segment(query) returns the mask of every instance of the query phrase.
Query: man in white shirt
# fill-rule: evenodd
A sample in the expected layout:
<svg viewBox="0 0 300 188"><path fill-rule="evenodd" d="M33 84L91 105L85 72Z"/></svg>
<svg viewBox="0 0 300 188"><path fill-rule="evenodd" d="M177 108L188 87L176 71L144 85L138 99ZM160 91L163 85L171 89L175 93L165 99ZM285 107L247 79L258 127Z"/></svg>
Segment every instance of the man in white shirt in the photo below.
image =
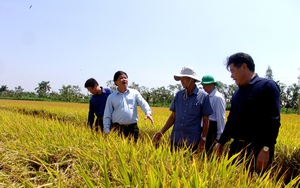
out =
<svg viewBox="0 0 300 188"><path fill-rule="evenodd" d="M209 116L209 129L207 134L205 148L208 155L212 153L212 148L215 144L215 141L219 139L223 131L225 126L226 106L225 100L223 95L217 90L216 86L218 86L218 84L211 75L207 75L202 77L202 79L201 83L203 87L204 90L209 94L209 98L213 112L214 113Z"/></svg>
<svg viewBox="0 0 300 188"><path fill-rule="evenodd" d="M126 137L133 137L136 143L139 135L139 129L137 123L138 119L137 108L138 104L146 115L145 119L150 119L153 125L152 111L149 105L146 101L138 91L134 89L128 88L128 78L127 74L123 71L117 71L114 75L114 83L118 86L117 90L113 92L110 96L108 96L105 108L103 120L104 122L104 131L107 135L111 130L115 130L122 134Z"/></svg>

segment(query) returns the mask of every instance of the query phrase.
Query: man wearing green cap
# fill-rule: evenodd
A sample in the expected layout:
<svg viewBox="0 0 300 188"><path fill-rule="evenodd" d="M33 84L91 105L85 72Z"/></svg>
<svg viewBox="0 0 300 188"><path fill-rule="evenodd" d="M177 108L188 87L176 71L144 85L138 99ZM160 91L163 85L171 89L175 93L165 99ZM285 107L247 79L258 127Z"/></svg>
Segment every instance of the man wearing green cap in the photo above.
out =
<svg viewBox="0 0 300 188"><path fill-rule="evenodd" d="M209 116L209 129L207 134L205 148L208 155L211 154L212 148L215 143L215 141L219 139L224 129L225 123L225 117L226 105L225 100L223 94L218 91L216 87L218 84L211 75L206 75L202 77L201 85L202 83L203 88L209 95L209 99L214 113Z"/></svg>

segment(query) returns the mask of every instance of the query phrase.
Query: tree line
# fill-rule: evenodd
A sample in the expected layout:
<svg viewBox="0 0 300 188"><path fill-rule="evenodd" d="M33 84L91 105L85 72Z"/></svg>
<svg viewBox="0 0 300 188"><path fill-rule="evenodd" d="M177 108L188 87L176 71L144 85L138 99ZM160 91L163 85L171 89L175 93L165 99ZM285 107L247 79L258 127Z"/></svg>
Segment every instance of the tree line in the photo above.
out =
<svg viewBox="0 0 300 188"><path fill-rule="evenodd" d="M63 85L59 92L51 91L50 81L41 81L35 89L35 92L24 92L24 90L20 85L13 90L9 90L5 84L0 87L0 98L29 100L49 100L53 101L76 102L84 102L88 103L90 96L90 94L83 95L80 88L78 85L66 85L68 86ZM130 88L137 89L149 104L152 106L168 107L171 103L176 92L182 89L182 85L179 83L175 85L170 85L166 87L165 86L153 88L148 88L144 86L139 86L139 83L132 82L129 86ZM297 112L299 108L300 95L299 93L300 89L299 85L295 83L288 86L280 81L276 81L279 86L281 90L280 96L281 106L282 109L286 110L286 114L290 110L294 112ZM219 81L217 88L224 96L227 104L227 109L230 108L230 101L234 91L237 89L237 85L235 84L228 85ZM265 77L274 80L272 71L270 67L268 67ZM112 80L106 82L107 86L113 90L116 90L116 86ZM201 84L198 84L199 88L202 88ZM300 75L298 78L300 82Z"/></svg>

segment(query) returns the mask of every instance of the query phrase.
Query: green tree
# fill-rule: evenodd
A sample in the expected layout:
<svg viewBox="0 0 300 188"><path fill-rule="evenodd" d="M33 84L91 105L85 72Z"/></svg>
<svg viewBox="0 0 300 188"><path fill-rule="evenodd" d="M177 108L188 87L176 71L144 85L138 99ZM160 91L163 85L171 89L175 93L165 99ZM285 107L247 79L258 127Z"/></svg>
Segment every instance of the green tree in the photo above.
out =
<svg viewBox="0 0 300 188"><path fill-rule="evenodd" d="M161 97L160 98L160 102L162 106L169 105L174 97L171 91L166 88L163 86L161 87L158 88L158 89L160 93Z"/></svg>
<svg viewBox="0 0 300 188"><path fill-rule="evenodd" d="M138 84L134 82L132 82L130 86L129 84L129 88L135 89L139 91L140 93L140 89L139 84Z"/></svg>
<svg viewBox="0 0 300 188"><path fill-rule="evenodd" d="M287 100L285 91L287 86L279 81L276 81L276 82L280 89L280 104L281 106L285 106L287 104L285 104Z"/></svg>
<svg viewBox="0 0 300 188"><path fill-rule="evenodd" d="M266 78L273 80L275 80L273 78L273 74L272 70L270 66L268 66L268 70L267 68L265 77Z"/></svg>
<svg viewBox="0 0 300 188"><path fill-rule="evenodd" d="M161 107L162 106L169 105L171 102L174 96L173 95L171 91L167 89L163 86L152 90L153 104L154 105L158 105L159 103Z"/></svg>
<svg viewBox="0 0 300 188"><path fill-rule="evenodd" d="M35 90L38 95L38 97L45 98L46 98L48 93L49 93L51 88L50 85L50 81L43 81L38 84L38 87L35 88Z"/></svg>
<svg viewBox="0 0 300 188"><path fill-rule="evenodd" d="M159 99L159 93L157 89L153 88L150 89L150 90L152 98L152 106L154 106L157 102Z"/></svg>
<svg viewBox="0 0 300 188"><path fill-rule="evenodd" d="M117 90L117 86L115 84L113 80L110 80L106 82L107 87L111 89L112 90Z"/></svg>
<svg viewBox="0 0 300 188"><path fill-rule="evenodd" d="M225 102L228 97L227 93L228 87L228 86L220 81L217 81L218 85L216 87L219 92L222 93L225 99Z"/></svg>
<svg viewBox="0 0 300 188"><path fill-rule="evenodd" d="M32 99L30 100L35 99L37 98L37 94L34 92L22 92L22 97L28 99Z"/></svg>
<svg viewBox="0 0 300 188"><path fill-rule="evenodd" d="M57 101L63 101L62 97L61 96L58 92L53 91L49 94L49 98L52 100Z"/></svg>
<svg viewBox="0 0 300 188"><path fill-rule="evenodd" d="M67 86L63 85L61 90L60 88L59 91L61 98L63 101L72 102L78 102L83 98L83 94L79 91L81 91L79 86L78 85L76 86L72 85L74 86L69 85Z"/></svg>
<svg viewBox="0 0 300 188"><path fill-rule="evenodd" d="M237 89L237 85L236 84L232 84L228 86L227 91L227 95L228 99L227 97L228 102L230 102L232 97L234 93Z"/></svg>
<svg viewBox="0 0 300 188"><path fill-rule="evenodd" d="M21 86L17 86L19 87L15 87L15 96L18 100L19 99L22 97L22 94L24 90Z"/></svg>
<svg viewBox="0 0 300 188"><path fill-rule="evenodd" d="M297 110L298 108L298 101L300 86L298 86L298 85L294 83L294 84L287 87L286 92L286 103L285 101L286 114L288 111L288 109Z"/></svg>
<svg viewBox="0 0 300 188"><path fill-rule="evenodd" d="M0 92L3 92L8 90L8 89L7 85L2 85L0 88Z"/></svg>
<svg viewBox="0 0 300 188"><path fill-rule="evenodd" d="M140 87L140 92L143 97L147 102L148 103L150 103L151 97L152 95L150 91L147 87L143 86Z"/></svg>
<svg viewBox="0 0 300 188"><path fill-rule="evenodd" d="M182 85L181 84L178 84L174 85L169 85L168 88L175 97L175 95L176 93L182 89L183 89Z"/></svg>

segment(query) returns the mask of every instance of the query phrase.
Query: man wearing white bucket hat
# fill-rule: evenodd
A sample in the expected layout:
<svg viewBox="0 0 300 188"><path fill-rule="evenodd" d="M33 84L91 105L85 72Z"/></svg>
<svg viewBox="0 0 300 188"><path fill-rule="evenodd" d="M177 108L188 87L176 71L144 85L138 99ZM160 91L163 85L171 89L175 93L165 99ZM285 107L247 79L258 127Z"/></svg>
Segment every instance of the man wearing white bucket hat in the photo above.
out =
<svg viewBox="0 0 300 188"><path fill-rule="evenodd" d="M190 148L193 152L197 151L201 151L205 149L206 136L208 129L208 119L209 115L213 113L213 111L210 104L208 95L204 91L199 89L196 85L196 82L200 82L193 68L187 67L183 67L179 74L174 75L174 79L178 81L180 80L182 85L184 89L177 92L170 107L171 112L172 112L162 129L153 136L153 140L157 142L168 129L173 126L173 128L170 139L171 141L171 150L175 149L176 150L182 148ZM201 127L201 123L203 119L203 130Z"/></svg>

